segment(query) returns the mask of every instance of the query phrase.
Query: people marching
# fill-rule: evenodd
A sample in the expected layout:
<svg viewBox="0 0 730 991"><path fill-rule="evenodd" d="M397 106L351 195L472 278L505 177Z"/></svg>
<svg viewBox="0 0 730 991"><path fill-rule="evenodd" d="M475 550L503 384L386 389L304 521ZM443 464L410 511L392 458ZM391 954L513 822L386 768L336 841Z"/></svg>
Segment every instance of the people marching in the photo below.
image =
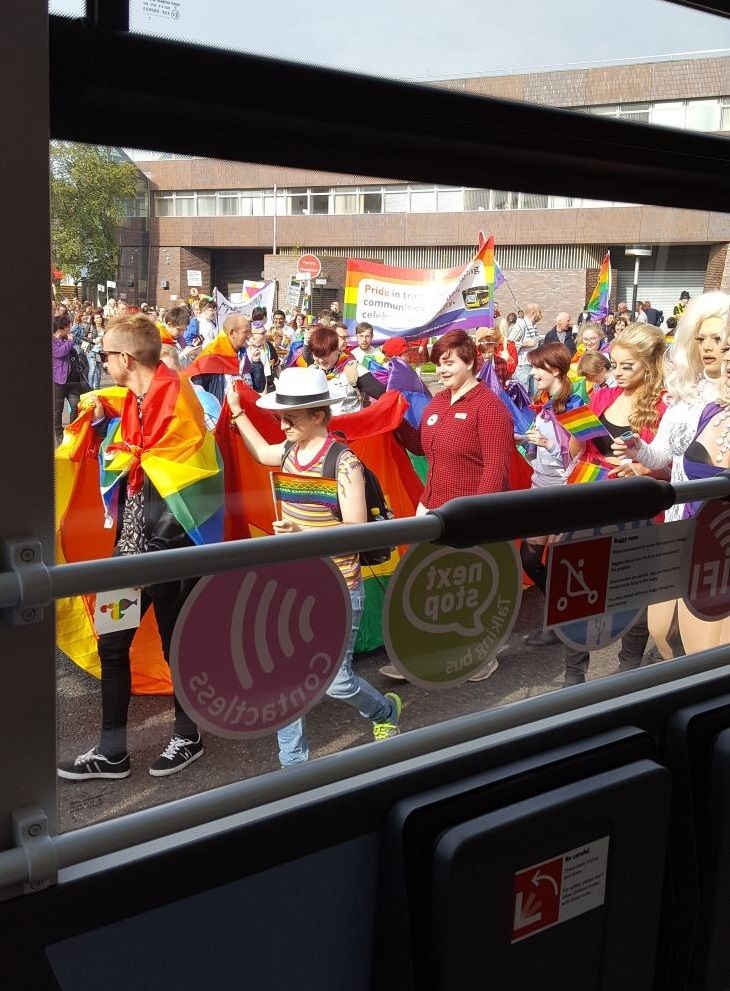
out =
<svg viewBox="0 0 730 991"><path fill-rule="evenodd" d="M363 462L350 445L362 438L387 438L389 464L405 491L399 515L426 513L457 497L595 482L607 486L641 474L678 482L730 470L730 294L716 291L693 296L683 291L668 318L648 300L594 315L565 304L555 315L553 327L541 336L542 307L535 301L480 326L445 326L430 340L421 327L394 337L365 321L344 318L339 301L313 319L304 313L256 308L251 313L219 311L212 297L199 297L161 312L145 304L139 309L110 298L105 306L52 304L53 426L59 462L97 461L106 528L114 535L114 554L129 555L265 533L283 534L364 522L368 517ZM132 630L97 636L101 675L101 728L98 744L59 766L58 775L70 781L128 777L132 768L127 740ZM357 673L357 637L367 611L367 579L358 554L343 552L332 557L351 595L352 621L344 659L326 694L355 708L371 724L375 741L385 741L401 732L402 697L371 684ZM679 599L640 610L621 638L617 670L625 671L727 642L730 624L697 619ZM338 508L298 500L270 509L261 481L269 468L305 479L335 478ZM171 739L149 769L154 777L181 771L204 753L200 731L173 693L175 720ZM173 628L195 581L151 585L141 591L141 611L154 610L165 660L169 659ZM591 653L541 627L524 636L524 646L563 651L563 687L585 682ZM518 551L532 603L546 594L548 553L555 536L523 539ZM303 718L278 730L278 756L282 769L308 761L311 751ZM263 435L256 410L277 415L279 440ZM499 667L495 655L467 680L478 683L492 677ZM690 517L698 507L678 505L664 513L664 523ZM590 434L573 428L570 414L583 414L598 426ZM408 680L390 663L379 669L384 682Z"/></svg>

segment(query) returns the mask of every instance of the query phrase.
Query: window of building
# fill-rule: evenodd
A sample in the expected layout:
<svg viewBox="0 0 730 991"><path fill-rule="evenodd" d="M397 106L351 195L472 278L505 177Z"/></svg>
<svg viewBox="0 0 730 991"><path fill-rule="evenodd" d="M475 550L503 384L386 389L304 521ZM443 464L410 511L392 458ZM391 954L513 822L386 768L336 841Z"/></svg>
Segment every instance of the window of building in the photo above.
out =
<svg viewBox="0 0 730 991"><path fill-rule="evenodd" d="M330 213L330 203L331 195L329 190L325 191L321 190L312 190L310 194L310 213L313 215L326 215Z"/></svg>
<svg viewBox="0 0 730 991"><path fill-rule="evenodd" d="M263 208L265 216L274 216L275 210L275 201L273 189L264 191L263 200ZM276 199L276 216L285 216L287 213L287 196L285 191L281 190L277 190Z"/></svg>
<svg viewBox="0 0 730 991"><path fill-rule="evenodd" d="M240 210L241 216L261 216L263 213L263 208L262 195L261 191L242 191L240 198Z"/></svg>
<svg viewBox="0 0 730 991"><path fill-rule="evenodd" d="M730 96L721 100L721 109L720 130L725 131L730 129Z"/></svg>
<svg viewBox="0 0 730 991"><path fill-rule="evenodd" d="M464 189L439 189L437 192L437 208L438 212L463 212L464 208Z"/></svg>
<svg viewBox="0 0 730 991"><path fill-rule="evenodd" d="M181 193L179 192L175 194L175 217L190 217L195 216L195 192L187 192Z"/></svg>
<svg viewBox="0 0 730 991"><path fill-rule="evenodd" d="M464 189L464 211L488 211L490 208L490 199L491 195L490 190L480 189Z"/></svg>
<svg viewBox="0 0 730 991"><path fill-rule="evenodd" d="M172 194L158 194L155 195L155 214L159 217L168 217L174 215L174 200Z"/></svg>
<svg viewBox="0 0 730 991"><path fill-rule="evenodd" d="M548 195L528 193L521 193L519 198L518 207L522 209L547 209L549 206L549 201L550 197Z"/></svg>
<svg viewBox="0 0 730 991"><path fill-rule="evenodd" d="M342 187L334 190L334 213L340 215L347 215L357 213L358 198L356 187L350 187L348 188Z"/></svg>
<svg viewBox="0 0 730 991"><path fill-rule="evenodd" d="M659 125L678 128L684 128L685 110L685 105L684 101L661 102L654 105L651 112L651 123Z"/></svg>
<svg viewBox="0 0 730 991"><path fill-rule="evenodd" d="M235 216L239 215L239 194L237 190L231 191L221 191L218 193L217 212L218 216Z"/></svg>
<svg viewBox="0 0 730 991"><path fill-rule="evenodd" d="M719 131L722 114L722 109L720 101L716 99L711 100L693 100L687 102L685 120L685 127L690 130L709 131Z"/></svg>
<svg viewBox="0 0 730 991"><path fill-rule="evenodd" d="M427 213L436 212L437 204L436 190L432 187L411 187L411 192L410 196L412 213Z"/></svg>
<svg viewBox="0 0 730 991"><path fill-rule="evenodd" d="M214 217L216 214L216 196L215 192L198 192L197 197L197 216L202 217Z"/></svg>
<svg viewBox="0 0 730 991"><path fill-rule="evenodd" d="M404 187L398 186L396 187L386 187L385 191L384 210L387 213L404 213L409 211L409 198L408 189Z"/></svg>
<svg viewBox="0 0 730 991"><path fill-rule="evenodd" d="M362 207L361 212L364 214L378 214L383 212L383 194L381 190L371 191L362 193Z"/></svg>
<svg viewBox="0 0 730 991"><path fill-rule="evenodd" d="M651 104L647 103L635 103L633 104L622 104L618 106L616 115L619 119L630 120L636 122L649 123L651 112Z"/></svg>
<svg viewBox="0 0 730 991"><path fill-rule="evenodd" d="M509 191L493 190L493 210L505 210L517 208L517 196Z"/></svg>
<svg viewBox="0 0 730 991"><path fill-rule="evenodd" d="M310 211L309 204L309 194L308 189L304 188L294 189L289 190L287 199L288 203L286 214L293 215L308 215Z"/></svg>

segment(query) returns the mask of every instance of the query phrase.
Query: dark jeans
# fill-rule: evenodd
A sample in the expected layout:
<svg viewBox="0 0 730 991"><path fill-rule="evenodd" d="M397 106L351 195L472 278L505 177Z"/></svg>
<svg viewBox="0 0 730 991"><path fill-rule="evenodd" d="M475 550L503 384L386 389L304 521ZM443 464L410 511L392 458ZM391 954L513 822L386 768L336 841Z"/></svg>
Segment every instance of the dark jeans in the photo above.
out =
<svg viewBox="0 0 730 991"><path fill-rule="evenodd" d="M57 444L61 442L63 437L63 431L62 420L65 400L68 400L70 409L70 422L76 418L81 391L81 385L77 382L67 382L61 385L54 383L54 410L53 421L55 438Z"/></svg>
<svg viewBox="0 0 730 991"><path fill-rule="evenodd" d="M646 608L621 639L621 647L618 655L620 672L634 669L640 666L649 637ZM584 682L590 660L590 653L565 645L565 681L572 684Z"/></svg>
<svg viewBox="0 0 730 991"><path fill-rule="evenodd" d="M130 649L136 630L132 629L100 635L98 642L98 650L101 663L102 725L99 749L105 756L114 758L127 753L127 720L131 689ZM169 662L169 652L173 630L181 608L194 583L188 581L153 585L141 591L141 611L143 616L151 604L154 609L165 658ZM175 719L175 734L185 738L196 739L198 732L196 725L184 711L178 700L174 695Z"/></svg>

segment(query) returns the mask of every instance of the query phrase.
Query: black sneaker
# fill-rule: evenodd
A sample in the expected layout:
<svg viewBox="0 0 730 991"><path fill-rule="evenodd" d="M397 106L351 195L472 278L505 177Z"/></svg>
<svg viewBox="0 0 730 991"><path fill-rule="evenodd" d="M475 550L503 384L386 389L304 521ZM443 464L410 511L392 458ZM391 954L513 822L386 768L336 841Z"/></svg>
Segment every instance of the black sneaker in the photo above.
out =
<svg viewBox="0 0 730 991"><path fill-rule="evenodd" d="M128 777L131 773L129 754L113 760L108 758L95 747L88 752L79 756L74 760L60 763L57 769L57 773L60 778L71 780L101 779L120 779Z"/></svg>
<svg viewBox="0 0 730 991"><path fill-rule="evenodd" d="M194 761L203 754L204 750L200 734L198 734L197 739L193 740L174 735L167 747L160 756L148 769L151 776L165 776L181 770Z"/></svg>

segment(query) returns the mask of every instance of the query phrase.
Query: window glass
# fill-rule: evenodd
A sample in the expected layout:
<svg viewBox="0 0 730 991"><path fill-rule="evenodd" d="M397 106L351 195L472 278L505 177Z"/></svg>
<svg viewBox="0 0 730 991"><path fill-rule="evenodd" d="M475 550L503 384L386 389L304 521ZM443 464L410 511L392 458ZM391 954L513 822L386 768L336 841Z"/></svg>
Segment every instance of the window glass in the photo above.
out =
<svg viewBox="0 0 730 991"><path fill-rule="evenodd" d="M357 212L358 198L356 188L342 188L334 193L334 210L335 214L353 214Z"/></svg>
<svg viewBox="0 0 730 991"><path fill-rule="evenodd" d="M383 213L383 195L381 190L375 191L364 192L361 197L362 207L362 214Z"/></svg>
<svg viewBox="0 0 730 991"><path fill-rule="evenodd" d="M102 164L130 207L116 216L116 199L100 203L93 181L66 198L68 177L54 157L53 235L55 299L86 299L103 307L112 295L134 309L148 303L157 320L184 305L194 306L217 287L234 305L244 305L261 291L270 314L281 307L288 322L297 309L315 317L336 302L353 322L361 318L407 334L415 328L422 338L423 306L438 314L446 299L459 299L474 322L469 332L484 326L487 274L464 290L441 284L435 270L470 271L481 233L495 238L494 256L504 278L493 290L497 328L510 334L509 314L532 311L538 335L530 335L530 347L569 316L570 336L599 280L599 271L608 251L611 264L610 308L632 308L634 296L653 305L647 311L664 326L645 329L659 338L658 357L673 328L666 320L683 307L683 292L694 298L721 285L716 232L726 228L726 214L610 203L522 190L452 189L420 181L385 184L383 177L362 177L354 186L351 173L337 176L251 163L226 162L227 189L190 191L178 177L190 175L188 165L148 160L134 151L130 158L101 151L89 178L93 180ZM454 690L426 691L410 681L397 681L384 645L382 600L384 588L393 588L399 564L394 560L373 577L363 569L364 610L356 643L355 670L379 695L394 691L403 699L402 733L560 689L566 683L611 677L620 670L656 662L660 656L699 650L703 634L685 626L687 641L680 644L670 630L671 650L662 639L662 628L654 626L645 651L642 610L630 608L614 628L635 631L622 645L621 638L601 640L612 625L596 621L589 631L601 644L586 657L577 647L571 650L544 629L545 601L539 585L544 544L522 552L508 546L496 572L502 582L512 566L515 622L503 649L491 658L488 649L462 632L473 628L456 603L470 570L455 573L451 589L428 589L424 578L421 622L433 637L442 636L445 615L460 620L460 630L448 630L456 638L456 663L471 672ZM134 694L128 717L128 740L133 773L120 781L60 779L58 818L63 831L278 769L281 741L268 728L255 739L228 739L203 726L204 753L199 762L163 782L147 773L168 751L173 730L173 707L168 674L150 618L138 633L133 680ZM215 614L216 602L202 601L200 651L209 693L195 696L194 704L205 704L208 720L229 710L231 719L257 719L251 694L245 694L244 678L264 672L280 646L287 664L311 642L320 651L318 617L335 615L336 596L313 578L317 563L310 562L293 598L294 567L288 568L272 596L272 585L255 586L261 592L244 603L240 576L226 615ZM87 753L98 740L101 705L97 640L91 619L100 603L91 597L58 604L58 757L63 764ZM62 512L63 539L58 540L68 561L109 556L122 530L106 528L98 494L96 434L86 433L88 457L63 462L63 449L58 450L58 499L72 495L71 515ZM311 760L373 741L373 723L343 703L325 697L306 716ZM248 525L252 544L278 518L267 473L245 471L227 509L229 526ZM379 448L378 431L368 436L368 462L387 493L401 493L402 474L413 471L406 493L397 496L396 516L414 512L413 494L421 491L417 470L429 470L423 462L391 458L392 447ZM569 468L560 453L548 461L522 444L508 452L522 468L526 485L544 467L546 484L564 485ZM506 347L495 365L490 387L496 392L513 375L524 387L533 403L540 403L540 389L526 362ZM106 367L96 359L100 342L79 334L80 347L95 389L114 385L116 350L109 340ZM416 345L405 356L431 396L442 389L437 370ZM358 210L357 222L343 221L343 214L316 213L315 224L285 210L290 200L319 209L326 203ZM219 680L236 643L245 645L245 656L236 652L231 694L223 705ZM175 224L162 225L144 215L145 183L153 183L157 217L176 217ZM88 221L81 265L70 249L76 242L58 235ZM634 289L635 257L625 252L639 230L648 254L639 257L638 283ZM211 391L201 402L205 426L214 428L219 411ZM95 236L99 219L112 234L102 266ZM133 590L108 603L119 617L135 604ZM268 640L255 637L267 608L278 632ZM575 374L583 357L579 350L572 369L581 406L590 380ZM290 693L277 693L275 711L296 702L304 688L297 684ZM277 358L285 360L288 328L270 339ZM57 407L59 440L73 413L69 402ZM500 616L489 607L477 619L483 629L497 628ZM236 204L247 221L210 222L213 204L221 207L220 218L235 217ZM204 161L194 166L199 175L221 174L220 162ZM174 363L195 360L185 348L168 350L165 356ZM220 328L223 310L215 327L204 317L197 326L210 340ZM378 416L380 397L357 413L367 427L368 416ZM359 282L352 280L346 293L348 260L357 259ZM519 435L535 421L535 409L526 408L520 426ZM407 617L403 595L394 593L394 615ZM450 448L449 473L463 453L456 442ZM300 267L312 271L312 280L303 279L299 270L303 255L315 256ZM536 576L538 584L523 588L523 569ZM585 208L601 205L601 215L594 225ZM253 373L244 365L240 374L255 392ZM69 485L70 475L81 466L80 489ZM260 222L251 221L257 204L268 211ZM305 685L316 685L318 670L307 670ZM566 602L582 599L577 581ZM401 211L399 216L379 216L383 206ZM587 447L581 450L593 468L595 452ZM418 627L409 621L404 635L413 638ZM592 336L584 331L580 346L587 350ZM266 375L255 380L259 391L267 389ZM272 217L276 181L278 202L276 223ZM619 486L622 482L602 480L587 484ZM176 623L181 614L179 602L170 610ZM178 461L167 480L181 477ZM315 640L307 640L309 615ZM513 331L515 350L519 343L520 329ZM88 148L74 149L79 161ZM270 653L255 654L263 642ZM105 410L111 424L114 405ZM123 538L133 540L134 526ZM648 529L671 525L671 519ZM434 213L419 213L427 204ZM227 383L207 382L214 389ZM225 434L233 444L238 434ZM538 319L530 304L542 311Z"/></svg>
<svg viewBox="0 0 730 991"><path fill-rule="evenodd" d="M385 189L384 211L388 213L408 212L409 206L409 195L407 187L389 187Z"/></svg>
<svg viewBox="0 0 730 991"><path fill-rule="evenodd" d="M330 200L331 198L329 193L315 193L313 192L310 197L310 209L312 214L322 215L330 213Z"/></svg>
<svg viewBox="0 0 730 991"><path fill-rule="evenodd" d="M730 98L727 98L722 101L722 110L721 115L720 128L722 131L726 131L730 130Z"/></svg>
<svg viewBox="0 0 730 991"><path fill-rule="evenodd" d="M721 117L721 106L719 100L706 100L704 101L688 101L687 106L685 122L687 129L702 131L715 131L719 129Z"/></svg>
<svg viewBox="0 0 730 991"><path fill-rule="evenodd" d="M650 114L651 108L649 103L632 103L630 104L622 104L619 109L617 116L621 119L635 121L633 122L648 123L650 120Z"/></svg>
<svg viewBox="0 0 730 991"><path fill-rule="evenodd" d="M234 191L229 192L222 192L218 193L218 207L217 212L219 216L235 216L239 214L239 194Z"/></svg>
<svg viewBox="0 0 730 991"><path fill-rule="evenodd" d="M216 197L215 193L202 192L198 192L197 197L197 215L200 217L212 217L216 215Z"/></svg>
<svg viewBox="0 0 730 991"><path fill-rule="evenodd" d="M289 191L287 199L288 206L286 211L290 215L309 215L309 194L307 189L293 189Z"/></svg>
<svg viewBox="0 0 730 991"><path fill-rule="evenodd" d="M676 101L672 102L664 102L655 104L651 112L651 119L652 123L670 127L681 128L684 126L685 114L685 104L681 101Z"/></svg>

